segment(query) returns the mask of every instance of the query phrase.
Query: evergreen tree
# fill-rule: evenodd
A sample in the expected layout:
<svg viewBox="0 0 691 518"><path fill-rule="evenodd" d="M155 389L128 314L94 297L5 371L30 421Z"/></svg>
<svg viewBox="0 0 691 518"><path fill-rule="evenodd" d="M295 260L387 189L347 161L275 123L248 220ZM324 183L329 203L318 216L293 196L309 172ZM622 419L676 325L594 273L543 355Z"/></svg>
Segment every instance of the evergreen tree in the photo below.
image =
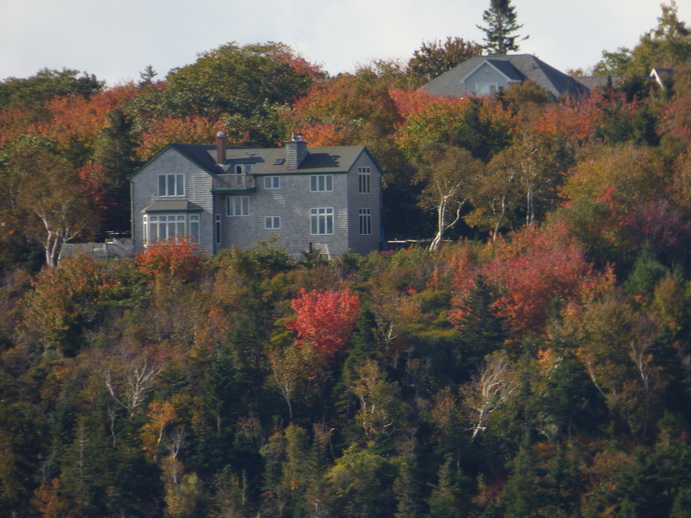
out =
<svg viewBox="0 0 691 518"><path fill-rule="evenodd" d="M510 518L523 518L539 516L537 510L540 506L540 495L537 482L538 476L538 458L534 451L527 433L516 456L508 464L512 472L504 488L501 497L501 502L503 509L503 516Z"/></svg>
<svg viewBox="0 0 691 518"><path fill-rule="evenodd" d="M394 514L394 518L413 518L421 516L419 497L420 491L419 483L416 479L414 469L415 459L406 459L401 462L399 469L399 474L393 485L393 490L396 497L397 503L396 513Z"/></svg>
<svg viewBox="0 0 691 518"><path fill-rule="evenodd" d="M134 160L136 143L132 120L120 109L110 110L107 115L108 123L99 134L95 144L94 155L95 163L103 169L104 173L103 194L108 198L105 203L107 208L102 215L102 230L106 230L123 232L130 230L130 208L129 199L130 193L129 176L135 169L138 163Z"/></svg>
<svg viewBox="0 0 691 518"><path fill-rule="evenodd" d="M468 481L460 468L454 464L453 459L451 455L447 455L444 463L440 468L438 474L439 480L427 501L430 512L429 516L439 518L447 517L464 516L470 514L470 500L467 489Z"/></svg>
<svg viewBox="0 0 691 518"><path fill-rule="evenodd" d="M485 33L483 48L490 53L504 55L510 52L518 52L519 46L516 40L520 37L513 34L523 26L517 23L517 15L515 11L515 7L511 5L511 0L490 0L490 8L484 11L482 20L486 23L486 27L476 26ZM520 41L527 39L527 36Z"/></svg>

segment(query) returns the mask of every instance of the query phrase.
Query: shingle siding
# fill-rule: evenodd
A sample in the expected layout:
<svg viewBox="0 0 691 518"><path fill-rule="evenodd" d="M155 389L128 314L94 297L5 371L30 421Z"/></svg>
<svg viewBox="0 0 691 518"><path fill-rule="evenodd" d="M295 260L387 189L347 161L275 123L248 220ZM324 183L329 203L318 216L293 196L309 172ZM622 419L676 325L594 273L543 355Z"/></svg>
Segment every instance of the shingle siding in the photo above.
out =
<svg viewBox="0 0 691 518"><path fill-rule="evenodd" d="M348 204L351 209L349 213L349 227L347 248L356 253L364 255L370 251L379 249L381 245L381 174L376 165L367 153L362 153L353 165L348 176ZM360 235L359 212L361 208L372 208L372 235ZM370 185L370 193L359 193L359 171L360 167L369 167L371 172Z"/></svg>

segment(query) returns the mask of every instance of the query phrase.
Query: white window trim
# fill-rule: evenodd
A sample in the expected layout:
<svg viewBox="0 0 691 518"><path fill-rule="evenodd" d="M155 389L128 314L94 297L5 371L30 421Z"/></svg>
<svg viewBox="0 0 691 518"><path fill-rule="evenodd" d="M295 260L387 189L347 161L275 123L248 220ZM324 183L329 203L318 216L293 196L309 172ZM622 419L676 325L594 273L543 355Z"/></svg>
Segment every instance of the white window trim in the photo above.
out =
<svg viewBox="0 0 691 518"><path fill-rule="evenodd" d="M159 214L144 214L143 219L143 239L145 247L149 244L174 238L179 238L185 236L192 237L196 243L199 243L200 237L200 216L196 214L164 213ZM192 228L195 223L197 227L196 237ZM162 233L165 233L165 237L159 238Z"/></svg>
<svg viewBox="0 0 691 518"><path fill-rule="evenodd" d="M281 230L281 216L265 216L264 221L264 228L268 230Z"/></svg>
<svg viewBox="0 0 691 518"><path fill-rule="evenodd" d="M280 176L267 176L265 177L264 178L264 188L267 189L279 189L280 187Z"/></svg>
<svg viewBox="0 0 691 518"><path fill-rule="evenodd" d="M333 192L333 175L311 175L310 178L310 192ZM323 185L319 185L323 183Z"/></svg>
<svg viewBox="0 0 691 518"><path fill-rule="evenodd" d="M358 211L358 215L359 231L360 235L372 235L372 208L360 208Z"/></svg>
<svg viewBox="0 0 691 518"><path fill-rule="evenodd" d="M475 82L475 93L478 95L492 95L499 90L499 84L496 82Z"/></svg>
<svg viewBox="0 0 691 518"><path fill-rule="evenodd" d="M250 215L250 203L249 196L226 196L226 217L245 217ZM236 200L240 200L240 207L239 213L235 211L238 208L236 204Z"/></svg>
<svg viewBox="0 0 691 518"><path fill-rule="evenodd" d="M330 207L325 207L321 208L310 208L310 235L333 235L334 233L335 220L334 215L334 209Z"/></svg>
<svg viewBox="0 0 691 518"><path fill-rule="evenodd" d="M367 194L371 193L371 167L360 167L358 171L358 192L363 194Z"/></svg>
<svg viewBox="0 0 691 518"><path fill-rule="evenodd" d="M181 173L166 173L157 175L157 191L159 197L180 197L185 196L185 175ZM171 177L174 178L173 184L175 193L169 193L169 182ZM164 186L163 193L162 192L161 178L165 178L163 185ZM182 192L178 192L178 187L181 187Z"/></svg>

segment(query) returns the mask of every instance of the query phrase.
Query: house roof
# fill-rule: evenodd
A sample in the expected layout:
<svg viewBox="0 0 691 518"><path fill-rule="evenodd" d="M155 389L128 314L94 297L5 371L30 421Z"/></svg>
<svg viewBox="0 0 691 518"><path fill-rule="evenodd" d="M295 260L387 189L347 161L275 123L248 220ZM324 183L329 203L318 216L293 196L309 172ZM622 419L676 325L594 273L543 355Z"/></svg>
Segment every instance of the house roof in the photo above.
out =
<svg viewBox="0 0 691 518"><path fill-rule="evenodd" d="M435 95L453 97L461 97L474 93L466 91L464 81L475 71L486 63L498 70L510 81L518 81L522 82L529 79L543 87L555 98L566 94L574 96L586 95L588 91L586 87L571 77L549 65L532 55L526 54L517 54L513 55L500 55L476 56L469 59L429 82L421 89Z"/></svg>
<svg viewBox="0 0 691 518"><path fill-rule="evenodd" d="M307 147L307 155L297 169L287 169L286 148L226 148L226 168L238 163L252 164L252 173L256 175L269 175L292 174L321 172L326 173L344 173L348 171L363 152L368 152L364 146L339 146L335 147ZM216 147L207 147L207 153L210 160L215 163Z"/></svg>
<svg viewBox="0 0 691 518"><path fill-rule="evenodd" d="M620 82L622 78L619 76L584 76L575 78L576 80L590 91L596 88L603 87Z"/></svg>
<svg viewBox="0 0 691 518"><path fill-rule="evenodd" d="M175 150L212 175L223 174L229 172L234 164L252 164L251 172L255 175L279 175L284 174L347 173L361 154L366 152L376 164L376 161L364 146L307 147L307 155L297 169L289 169L287 165L285 148L226 147L225 163L221 166L216 161L216 146L173 143L167 146L132 175L135 176L151 162L169 149Z"/></svg>
<svg viewBox="0 0 691 518"><path fill-rule="evenodd" d="M156 201L141 210L142 213L149 213L147 214L156 213L179 212L202 212L203 208L193 203L186 200L159 200L161 201Z"/></svg>

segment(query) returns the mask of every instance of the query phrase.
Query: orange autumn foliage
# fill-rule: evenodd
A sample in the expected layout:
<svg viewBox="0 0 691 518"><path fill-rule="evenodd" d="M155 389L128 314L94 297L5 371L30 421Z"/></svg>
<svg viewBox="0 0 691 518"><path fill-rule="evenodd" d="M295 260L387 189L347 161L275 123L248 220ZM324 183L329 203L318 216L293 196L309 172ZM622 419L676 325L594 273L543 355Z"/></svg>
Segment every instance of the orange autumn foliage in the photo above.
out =
<svg viewBox="0 0 691 518"><path fill-rule="evenodd" d="M567 302L578 295L580 289L590 278L597 277L590 262L586 258L584 246L574 238L567 226L563 224L556 224L544 229L529 227L515 234L511 241L502 241L498 243L494 258L482 266L482 276L492 288L495 298L494 306L499 316L506 319L515 336L520 337L527 333L543 334L551 304Z"/></svg>
<svg viewBox="0 0 691 518"><path fill-rule="evenodd" d="M323 358L329 359L345 348L356 323L361 305L358 295L350 293L349 289L330 291L313 290L309 292L302 287L299 297L291 301L291 307L296 313L295 317L284 324L286 328L297 332L296 346L300 346L307 343L313 345L316 353Z"/></svg>
<svg viewBox="0 0 691 518"><path fill-rule="evenodd" d="M141 133L141 143L137 151L138 157L142 160L148 160L170 143L201 144L208 144L218 130L223 129L220 122L197 115L180 118L169 116L152 123L149 129Z"/></svg>
<svg viewBox="0 0 691 518"><path fill-rule="evenodd" d="M152 277L162 274L168 274L178 278L183 281L191 280L199 271L203 260L197 243L191 238L179 238L149 244L146 248L139 253L135 260L136 268L145 275Z"/></svg>

